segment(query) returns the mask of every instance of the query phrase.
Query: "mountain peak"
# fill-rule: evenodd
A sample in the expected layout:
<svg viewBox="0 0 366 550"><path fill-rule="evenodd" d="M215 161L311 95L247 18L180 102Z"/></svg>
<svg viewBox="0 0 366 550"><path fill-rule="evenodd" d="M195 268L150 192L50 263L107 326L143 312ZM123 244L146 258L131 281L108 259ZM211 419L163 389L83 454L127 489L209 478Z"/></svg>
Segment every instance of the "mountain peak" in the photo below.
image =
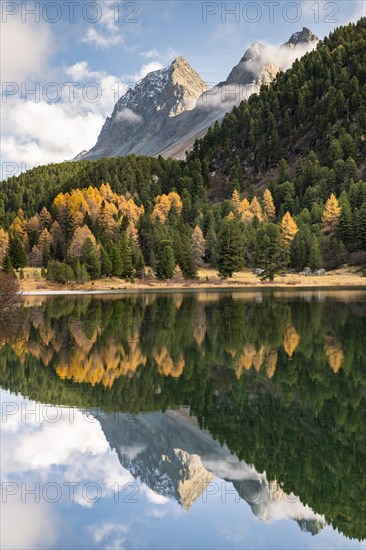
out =
<svg viewBox="0 0 366 550"><path fill-rule="evenodd" d="M177 93L182 101L180 106L178 106L178 110L174 110L170 116L174 116L185 110L189 110L194 108L197 99L206 89L205 83L197 72L195 71L184 57L178 56L172 63L169 69L171 79L173 86L177 87Z"/></svg>
<svg viewBox="0 0 366 550"><path fill-rule="evenodd" d="M187 65L190 66L187 60L182 56L178 56L172 61L171 66L172 67L176 67L183 66Z"/></svg>
<svg viewBox="0 0 366 550"><path fill-rule="evenodd" d="M319 38L309 29L305 27L303 27L302 31L299 31L292 34L289 40L284 44L287 46L295 46L301 43L306 44L306 43L317 42L319 41Z"/></svg>

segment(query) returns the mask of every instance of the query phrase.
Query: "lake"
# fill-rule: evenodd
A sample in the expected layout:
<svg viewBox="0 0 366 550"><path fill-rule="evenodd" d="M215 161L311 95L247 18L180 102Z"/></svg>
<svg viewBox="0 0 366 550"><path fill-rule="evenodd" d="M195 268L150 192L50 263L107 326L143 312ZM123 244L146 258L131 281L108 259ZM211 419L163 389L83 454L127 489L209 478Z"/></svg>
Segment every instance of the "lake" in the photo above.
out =
<svg viewBox="0 0 366 550"><path fill-rule="evenodd" d="M366 323L366 294L365 290L270 291L149 293L122 296L28 297L21 310L2 325L0 337L1 433L1 548L31 549L148 548L252 548L256 549L363 548L366 535L365 471Z"/></svg>

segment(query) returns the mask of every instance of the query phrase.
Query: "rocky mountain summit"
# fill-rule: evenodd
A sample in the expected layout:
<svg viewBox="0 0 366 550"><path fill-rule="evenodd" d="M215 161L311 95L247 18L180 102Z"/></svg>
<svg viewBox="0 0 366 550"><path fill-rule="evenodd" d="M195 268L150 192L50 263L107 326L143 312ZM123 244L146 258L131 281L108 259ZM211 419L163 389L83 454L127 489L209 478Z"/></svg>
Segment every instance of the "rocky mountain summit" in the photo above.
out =
<svg viewBox="0 0 366 550"><path fill-rule="evenodd" d="M315 47L318 39L308 28L294 33L286 43L277 47L269 46L260 42L254 42L247 50L239 62L230 72L226 80L209 89L200 76L183 57L177 57L170 66L150 73L124 94L117 102L111 116L107 118L98 138L96 145L88 152L81 152L74 160L96 159L114 156L125 156L129 154L183 158L196 139L202 137L210 126L223 118L224 114L252 94L258 92L261 85L271 83L279 71L288 69L294 60Z"/></svg>
<svg viewBox="0 0 366 550"><path fill-rule="evenodd" d="M99 136L97 143L86 155L81 155L82 159L91 158L95 159L107 156L123 156L130 153L143 154L150 154L152 150L156 151L159 147L160 133L165 130L168 121L184 112L192 110L196 106L196 101L206 89L206 85L198 74L183 57L177 57L169 67L152 72L147 75L133 88L129 88L116 104L111 116L107 118Z"/></svg>
<svg viewBox="0 0 366 550"><path fill-rule="evenodd" d="M302 31L296 32L292 34L289 40L285 44L285 46L288 46L293 48L300 44L309 44L314 43L316 44L319 40L319 38L311 31L307 28L303 27Z"/></svg>

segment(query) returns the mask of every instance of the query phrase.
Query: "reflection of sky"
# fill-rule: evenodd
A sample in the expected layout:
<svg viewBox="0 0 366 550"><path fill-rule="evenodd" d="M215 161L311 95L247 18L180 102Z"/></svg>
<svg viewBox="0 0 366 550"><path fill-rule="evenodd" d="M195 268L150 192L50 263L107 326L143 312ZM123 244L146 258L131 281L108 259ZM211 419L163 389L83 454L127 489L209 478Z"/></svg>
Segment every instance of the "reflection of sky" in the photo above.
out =
<svg viewBox="0 0 366 550"><path fill-rule="evenodd" d="M1 548L31 549L36 548L241 548L363 548L363 544L348 540L328 526L316 536L301 532L297 522L288 519L289 507L279 503L274 514L278 519L265 523L258 521L247 503L230 495L231 484L227 483L226 503L222 501L222 492L198 498L188 512L177 503L159 495L135 480L130 472L121 466L116 453L111 450L98 422L78 410L46 408L1 391L2 412L1 437L2 507L1 512ZM39 418L35 419L31 412L35 407ZM34 489L37 494L25 492Z"/></svg>

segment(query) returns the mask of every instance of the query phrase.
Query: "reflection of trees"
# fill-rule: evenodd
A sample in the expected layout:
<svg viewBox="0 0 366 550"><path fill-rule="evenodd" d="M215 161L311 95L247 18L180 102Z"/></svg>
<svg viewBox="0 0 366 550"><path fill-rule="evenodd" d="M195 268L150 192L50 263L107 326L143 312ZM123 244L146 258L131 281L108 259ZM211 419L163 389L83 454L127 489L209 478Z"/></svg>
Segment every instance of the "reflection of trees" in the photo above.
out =
<svg viewBox="0 0 366 550"><path fill-rule="evenodd" d="M11 310L20 303L21 299L19 292L19 284L16 278L1 271L0 272L0 313L4 315L6 312Z"/></svg>
<svg viewBox="0 0 366 550"><path fill-rule="evenodd" d="M19 306L21 302L21 297L19 293L19 284L16 278L8 275L0 271L0 346L5 343L12 342L15 338L18 332L21 316L17 306Z"/></svg>
<svg viewBox="0 0 366 550"><path fill-rule="evenodd" d="M15 344L16 337L19 335L22 322L23 318L20 310L16 309L14 310L9 310L0 313L0 347L7 343Z"/></svg>
<svg viewBox="0 0 366 550"><path fill-rule="evenodd" d="M206 303L191 296L177 301L174 297L163 296L144 303L136 298L110 301L88 299L70 300L56 299L28 309L23 328L23 346L19 338L14 349L22 362L29 355L53 367L60 378L80 383L102 384L109 388L121 376L131 376L148 363L155 364L157 374L178 378L187 370L187 378L195 365L219 363L233 370L238 379L247 371L263 372L270 379L276 376L279 358L294 363L291 377L296 379L295 364L311 356L318 369L312 374L319 377L319 370L328 365L336 375L340 369L349 369L357 352L350 340L342 335L350 323L349 307L344 304L272 300L268 295L260 305L254 301L234 300L228 296Z"/></svg>
<svg viewBox="0 0 366 550"><path fill-rule="evenodd" d="M366 386L364 328L366 309L364 304L272 299L269 294L260 304L252 300L234 300L228 295L219 295L217 299L187 296L177 301L168 296L116 300L78 299L53 299L23 310L22 338L5 338L0 353L0 378L4 387L44 402L136 412L172 408L188 404L192 411L220 442L227 444L230 450L260 470L265 470L270 478L281 480L287 492L292 491L350 537L365 538L365 529L360 519L364 514L365 452L364 402Z"/></svg>

